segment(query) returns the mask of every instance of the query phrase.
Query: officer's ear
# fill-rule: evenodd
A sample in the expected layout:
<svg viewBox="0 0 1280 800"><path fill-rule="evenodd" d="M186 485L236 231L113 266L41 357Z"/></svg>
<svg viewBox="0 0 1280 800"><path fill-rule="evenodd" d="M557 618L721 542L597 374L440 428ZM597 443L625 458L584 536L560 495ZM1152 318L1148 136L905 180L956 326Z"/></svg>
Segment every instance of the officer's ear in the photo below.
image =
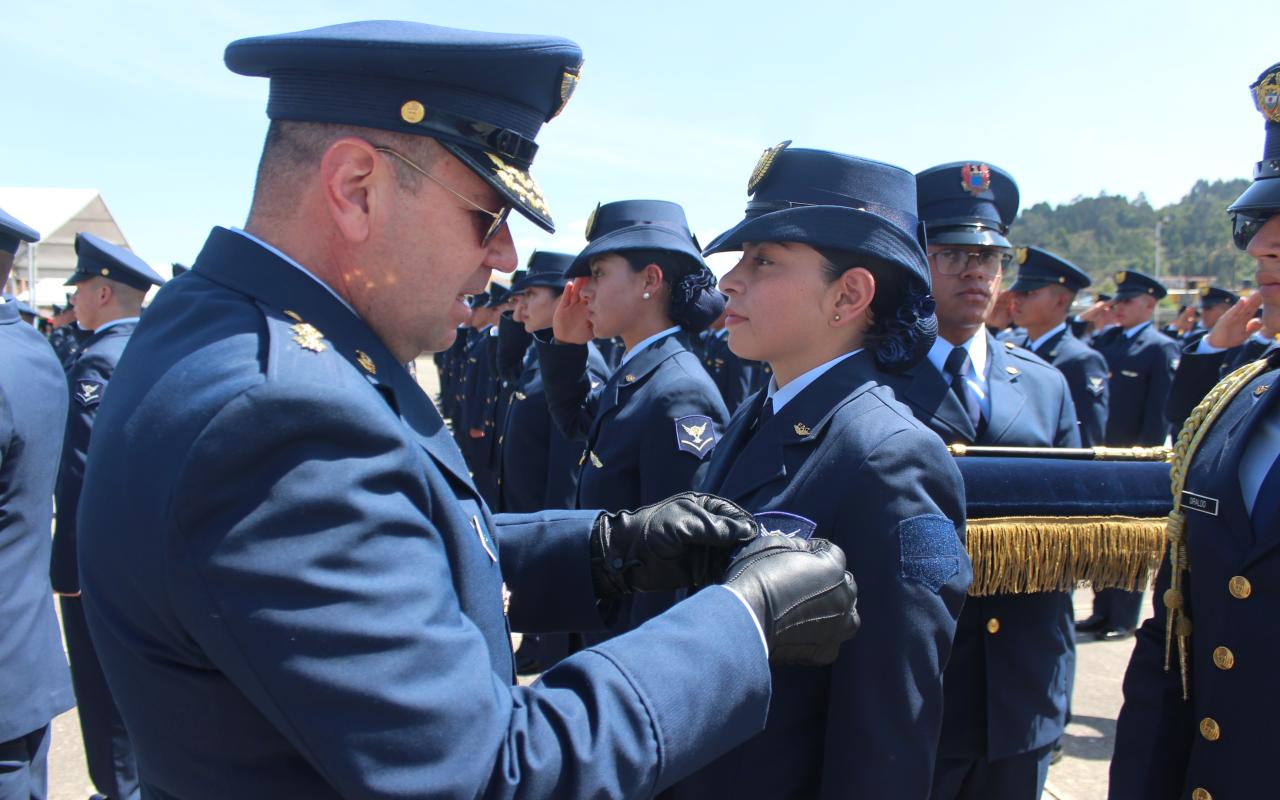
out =
<svg viewBox="0 0 1280 800"><path fill-rule="evenodd" d="M863 267L854 267L844 271L828 288L828 296L827 323L835 328L855 324L862 319L875 296L876 286L875 278L871 271Z"/></svg>
<svg viewBox="0 0 1280 800"><path fill-rule="evenodd" d="M343 137L330 144L321 159L319 174L325 205L334 224L344 239L353 244L365 242L369 237L375 213L387 213L397 187L393 165L379 156L370 143L356 137Z"/></svg>
<svg viewBox="0 0 1280 800"><path fill-rule="evenodd" d="M655 293L660 289L664 279L664 274L662 269L658 264L650 263L640 273L643 280L643 287L646 292Z"/></svg>

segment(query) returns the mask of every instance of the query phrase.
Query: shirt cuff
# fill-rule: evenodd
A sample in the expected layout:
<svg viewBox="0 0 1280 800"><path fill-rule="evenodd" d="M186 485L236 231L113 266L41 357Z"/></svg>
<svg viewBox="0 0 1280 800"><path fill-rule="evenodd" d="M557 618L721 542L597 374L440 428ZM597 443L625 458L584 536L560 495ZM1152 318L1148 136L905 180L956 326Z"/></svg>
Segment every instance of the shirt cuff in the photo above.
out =
<svg viewBox="0 0 1280 800"><path fill-rule="evenodd" d="M1199 339L1192 353L1195 354L1212 354L1222 352L1229 348L1216 347L1208 343L1208 333Z"/></svg>
<svg viewBox="0 0 1280 800"><path fill-rule="evenodd" d="M739 600L749 613L758 633L766 659L768 658L769 652L768 644L759 619L754 610L744 597L734 588L722 585L718 588L723 588L731 593Z"/></svg>

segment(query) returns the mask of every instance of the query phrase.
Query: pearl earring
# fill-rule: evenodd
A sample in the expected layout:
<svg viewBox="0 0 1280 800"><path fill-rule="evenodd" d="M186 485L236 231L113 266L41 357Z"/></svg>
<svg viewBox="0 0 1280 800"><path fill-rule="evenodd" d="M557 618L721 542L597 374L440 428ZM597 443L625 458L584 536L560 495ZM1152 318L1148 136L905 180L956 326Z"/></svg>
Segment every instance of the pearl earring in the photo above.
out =
<svg viewBox="0 0 1280 800"><path fill-rule="evenodd" d="M840 321L841 320L841 316L838 314L837 313L834 317L835 322L836 321Z"/></svg>
<svg viewBox="0 0 1280 800"><path fill-rule="evenodd" d="M649 292L645 291L642 296L643 299L646 300L650 299L651 296Z"/></svg>

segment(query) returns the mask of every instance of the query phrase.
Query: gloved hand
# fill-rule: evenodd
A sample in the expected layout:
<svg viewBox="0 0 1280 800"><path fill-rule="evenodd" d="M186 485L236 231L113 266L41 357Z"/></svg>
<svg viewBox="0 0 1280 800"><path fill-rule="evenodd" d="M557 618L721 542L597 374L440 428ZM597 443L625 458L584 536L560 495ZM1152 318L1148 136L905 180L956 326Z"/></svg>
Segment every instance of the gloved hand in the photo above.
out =
<svg viewBox="0 0 1280 800"><path fill-rule="evenodd" d="M803 540L779 535L762 535L744 547L729 567L722 584L738 592L755 612L764 632L771 663L813 666L829 665L836 659L841 644L855 634L860 624L856 608L856 588L852 575L845 570L845 555L839 547L824 539Z"/></svg>
<svg viewBox="0 0 1280 800"><path fill-rule="evenodd" d="M757 535L759 528L752 515L731 502L713 495L684 492L637 510L601 514L597 519L591 535L592 580L597 598L606 601L631 592L664 591L704 586L717 582L729 563L732 551Z"/></svg>

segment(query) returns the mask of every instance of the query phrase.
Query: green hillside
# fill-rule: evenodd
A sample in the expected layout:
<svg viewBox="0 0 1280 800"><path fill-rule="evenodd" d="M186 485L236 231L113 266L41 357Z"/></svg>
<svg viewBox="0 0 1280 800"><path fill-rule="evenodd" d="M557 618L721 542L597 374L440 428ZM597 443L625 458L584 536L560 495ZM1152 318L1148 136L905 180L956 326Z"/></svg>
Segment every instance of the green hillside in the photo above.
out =
<svg viewBox="0 0 1280 800"><path fill-rule="evenodd" d="M1037 245L1064 257L1091 274L1098 291L1110 291L1115 288L1110 276L1122 269L1135 269L1154 274L1156 224L1161 219L1161 245L1160 276L1208 277L1215 284L1228 287L1248 285L1255 269L1252 260L1233 246L1226 208L1250 183L1245 178L1229 181L1198 181L1179 202L1155 210L1142 195L1132 201L1117 195L1080 198L1054 208L1045 202L1024 209L1012 227L1010 238L1017 245Z"/></svg>

